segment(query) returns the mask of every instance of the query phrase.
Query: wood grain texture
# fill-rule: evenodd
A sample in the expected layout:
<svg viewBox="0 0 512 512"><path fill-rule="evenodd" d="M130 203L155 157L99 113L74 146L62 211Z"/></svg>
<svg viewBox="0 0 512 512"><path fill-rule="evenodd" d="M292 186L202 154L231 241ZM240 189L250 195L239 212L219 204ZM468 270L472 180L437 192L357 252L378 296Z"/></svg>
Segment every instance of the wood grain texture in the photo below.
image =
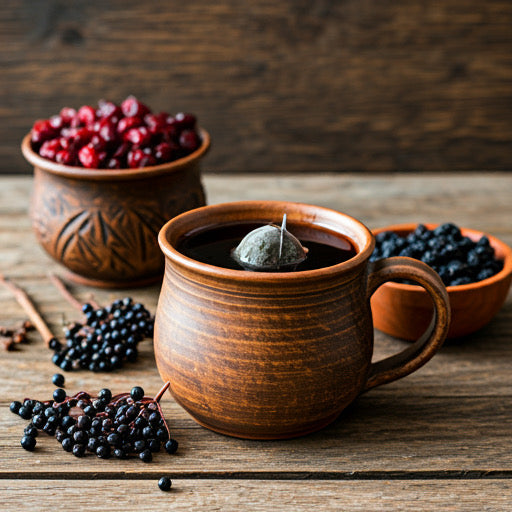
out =
<svg viewBox="0 0 512 512"><path fill-rule="evenodd" d="M0 62L2 66L2 86L0 90L0 172L30 172L19 153L19 143L35 119L51 116L65 105L76 107L105 97L119 101L132 92L158 110L197 112L202 125L212 133L213 147L206 166L213 171L366 171L470 169L512 169L511 137L512 77L512 4L506 0L395 1L345 0L286 1L256 0L247 5L231 0L213 3L201 0L173 6L163 0L153 1L150 10L144 2L113 0L106 5L99 0L67 3L58 0L2 1L0 21Z"/></svg>
<svg viewBox="0 0 512 512"><path fill-rule="evenodd" d="M69 509L70 501L78 508L100 509L133 510L151 502L151 510L213 510L309 510L314 507L324 510L512 510L512 415L511 411L512 297L510 293L503 308L487 327L457 343L446 344L428 364L405 379L368 392L329 427L313 435L289 441L261 442L228 438L199 427L167 394L162 403L171 431L181 445L177 455L156 454L154 462L102 460L89 456L79 460L63 451L52 438L40 435L35 453L25 452L19 444L25 422L8 411L9 401L26 397L49 398L54 388L50 379L56 368L50 363L50 353L36 333L15 351L0 354L0 382L3 388L0 410L0 494L5 510L34 510L40 502L55 510ZM260 198L304 201L346 211L372 227L407 221L451 221L490 232L512 245L511 207L512 175L507 173L467 174L448 173L444 175L392 175L388 177L348 175L261 176L243 175L238 177L206 175L204 181L209 202ZM32 180L27 177L0 178L0 270L24 286L58 335L65 322L77 319L77 312L59 296L46 277L47 271L60 269L39 247L32 234L27 209ZM152 395L161 387L151 342L142 342L140 361L112 374L66 373L66 388L69 393L83 389L93 391L109 386L118 393L140 384ZM156 309L159 286L136 290L110 291L74 286L71 291L84 301L93 290L98 301L105 304L125 294L145 303L152 312ZM0 324L19 321L25 316L6 290L0 287ZM410 345L376 332L375 360L396 353ZM174 479L174 490L169 495L159 491L155 483L164 473Z"/></svg>
<svg viewBox="0 0 512 512"><path fill-rule="evenodd" d="M293 482L280 480L274 481L241 481L225 480L203 481L174 479L171 493L162 493L157 486L158 476L150 480L105 480L98 488L98 482L83 480L47 480L43 481L17 480L0 480L0 492L6 512L37 510L42 501L49 510L68 512L70 503L79 510L94 512L104 511L106 502L110 512L137 511L149 507L155 512L174 510L186 511L219 510L226 512L238 512L242 510L283 512L287 511L308 512L313 508L328 512L342 510L348 512L409 512L416 509L425 512L466 512L472 510L491 512L507 512L512 510L512 487L509 481L498 480L478 481L437 481L423 480L408 482L384 481L354 482L339 481Z"/></svg>

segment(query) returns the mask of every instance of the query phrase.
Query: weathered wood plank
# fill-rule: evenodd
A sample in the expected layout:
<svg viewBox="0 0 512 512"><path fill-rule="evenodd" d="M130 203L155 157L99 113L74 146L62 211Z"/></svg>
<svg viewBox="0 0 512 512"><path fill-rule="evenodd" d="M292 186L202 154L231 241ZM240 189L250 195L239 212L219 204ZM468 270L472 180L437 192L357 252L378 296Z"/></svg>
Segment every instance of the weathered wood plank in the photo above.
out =
<svg viewBox="0 0 512 512"><path fill-rule="evenodd" d="M150 510L155 512L173 510L187 511L208 510L221 510L225 512L237 512L241 510L310 512L313 508L324 511L369 512L409 512L414 509L429 512L447 511L454 512L466 512L471 510L505 512L512 510L512 485L510 481L498 480L474 481L366 481L362 482L346 481L286 481L188 480L174 479L172 491L164 494L157 488L157 477L152 480L109 480L98 482L82 480L0 480L0 492L5 512L39 510L42 502L47 510L68 511L71 505L78 510L104 511L107 502L110 512L123 512L131 510Z"/></svg>
<svg viewBox="0 0 512 512"><path fill-rule="evenodd" d="M164 410L174 436L180 444L179 453L173 456L162 453L156 454L153 463L145 464L135 458L124 461L99 459L92 455L79 459L64 451L54 439L41 433L35 452L26 452L19 444L26 421L10 413L7 402L0 407L0 451L0 476L15 475L20 479L28 475L105 474L121 475L125 473L148 474L167 472L182 476L215 474L226 475L234 473L255 474L259 472L275 474L293 472L314 473L331 472L347 476L355 472L359 474L378 474L385 478L388 472L408 473L421 472L442 476L445 472L482 472L497 471L512 474L512 418L510 412L510 397L422 397L375 393L362 397L334 423L320 432L299 439L268 442L249 441L225 437L198 426L169 399L164 401ZM91 377L81 376L89 389ZM28 390L22 379L20 389ZM107 377L101 377L97 382L107 382Z"/></svg>
<svg viewBox="0 0 512 512"><path fill-rule="evenodd" d="M0 61L2 65L0 156L0 172L27 172L29 168L22 160L18 144L35 119L52 115L65 105L76 106L106 97L119 101L132 92L157 109L194 111L213 136L213 148L205 165L214 171L289 171L342 170L367 171L469 169L504 169L512 167L510 110L512 103L511 91L512 5L506 0L447 0L443 2L408 1L382 2L359 0L309 2L258 0L246 5L234 0L188 2L175 9L163 0L154 0L149 11L144 2L112 0L106 9L100 0L62 4L47 0L27 2L4 0L0 20Z"/></svg>

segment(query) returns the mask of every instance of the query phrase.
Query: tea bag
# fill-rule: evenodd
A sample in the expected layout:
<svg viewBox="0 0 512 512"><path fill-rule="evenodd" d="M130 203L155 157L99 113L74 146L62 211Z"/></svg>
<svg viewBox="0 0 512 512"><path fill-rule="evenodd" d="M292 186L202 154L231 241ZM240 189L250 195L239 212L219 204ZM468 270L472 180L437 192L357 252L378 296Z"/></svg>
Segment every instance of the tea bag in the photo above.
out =
<svg viewBox="0 0 512 512"><path fill-rule="evenodd" d="M231 253L232 258L246 270L270 272L275 271L294 271L298 264L305 260L307 256L308 249L302 246L299 240L286 229L286 214L284 214L281 226L271 224L257 228L246 235L235 249Z"/></svg>

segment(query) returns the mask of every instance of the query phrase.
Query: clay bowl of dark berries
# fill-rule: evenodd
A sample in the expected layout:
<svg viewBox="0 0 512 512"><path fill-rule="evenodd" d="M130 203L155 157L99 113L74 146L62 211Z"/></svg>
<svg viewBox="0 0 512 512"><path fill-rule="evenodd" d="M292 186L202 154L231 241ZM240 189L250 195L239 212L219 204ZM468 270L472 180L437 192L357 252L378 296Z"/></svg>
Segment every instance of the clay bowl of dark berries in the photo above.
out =
<svg viewBox="0 0 512 512"><path fill-rule="evenodd" d="M372 231L376 237L376 248L371 258L372 262L389 256L406 256L421 260L431 266L439 274L447 288L453 316L447 338L459 338L472 333L486 325L497 313L506 299L512 279L512 249L499 239L480 231L458 227L451 223L439 224L407 224L390 226ZM432 318L431 301L423 288L410 283L387 282L376 291L371 300L375 328L393 336L408 340L417 339L425 330Z"/></svg>
<svg viewBox="0 0 512 512"><path fill-rule="evenodd" d="M30 209L33 228L38 241L50 256L67 268L69 278L82 284L114 288L141 286L160 281L163 274L163 258L157 242L158 232L164 223L178 214L206 204L200 176L200 161L210 146L209 134L198 126L194 114L180 113L173 115L165 112L155 113L131 95L119 105L108 101L100 101L97 107L86 105L77 110L67 107L49 119L36 121L30 133L22 141L22 153L34 167L34 186Z"/></svg>

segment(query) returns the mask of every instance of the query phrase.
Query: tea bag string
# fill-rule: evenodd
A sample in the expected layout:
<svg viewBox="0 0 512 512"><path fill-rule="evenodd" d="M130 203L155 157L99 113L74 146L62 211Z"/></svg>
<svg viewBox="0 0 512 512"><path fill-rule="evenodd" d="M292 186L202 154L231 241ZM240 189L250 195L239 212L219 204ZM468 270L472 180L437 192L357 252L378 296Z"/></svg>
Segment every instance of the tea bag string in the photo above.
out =
<svg viewBox="0 0 512 512"><path fill-rule="evenodd" d="M288 214L284 213L281 227L280 238L280 243L278 257L278 262L280 262L282 256L282 252L284 240L284 233L286 230L286 225L287 215Z"/></svg>

